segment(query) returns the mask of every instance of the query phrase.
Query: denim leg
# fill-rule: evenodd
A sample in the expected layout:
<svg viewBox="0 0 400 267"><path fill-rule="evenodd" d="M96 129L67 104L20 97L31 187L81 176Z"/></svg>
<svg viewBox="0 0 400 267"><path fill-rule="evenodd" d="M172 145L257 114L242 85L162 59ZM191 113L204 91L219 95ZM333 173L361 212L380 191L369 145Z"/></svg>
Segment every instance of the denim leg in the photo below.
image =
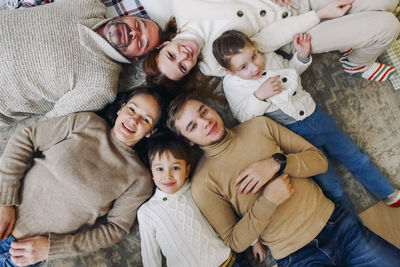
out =
<svg viewBox="0 0 400 267"><path fill-rule="evenodd" d="M246 251L239 253L236 254L236 258L234 263L233 263L232 267L251 267L251 264L247 256Z"/></svg>
<svg viewBox="0 0 400 267"><path fill-rule="evenodd" d="M380 200L388 196L394 192L394 188L383 174L364 152L340 129L330 116L318 109L319 115L319 122L323 130L322 135L325 141L324 148L328 156L333 158L348 168L350 171L363 185L376 199Z"/></svg>
<svg viewBox="0 0 400 267"><path fill-rule="evenodd" d="M300 267L307 266L343 266L366 267L391 267L400 266L400 250L395 247L372 232L364 226L351 214L346 210L339 207L336 207L326 225L318 235L304 247L284 258L277 261L279 267L288 266L296 266Z"/></svg>
<svg viewBox="0 0 400 267"><path fill-rule="evenodd" d="M323 130L317 122L319 121L319 117L318 106L313 114L304 120L292 124L286 125L286 127L301 136L320 150L324 153L327 158L328 162L328 168L327 172L312 177L315 182L319 185L325 196L337 204L341 206L346 208L357 216L357 214L351 202L341 187L339 178L336 173L332 166L332 164L326 154L324 146L325 142L322 134L321 134Z"/></svg>

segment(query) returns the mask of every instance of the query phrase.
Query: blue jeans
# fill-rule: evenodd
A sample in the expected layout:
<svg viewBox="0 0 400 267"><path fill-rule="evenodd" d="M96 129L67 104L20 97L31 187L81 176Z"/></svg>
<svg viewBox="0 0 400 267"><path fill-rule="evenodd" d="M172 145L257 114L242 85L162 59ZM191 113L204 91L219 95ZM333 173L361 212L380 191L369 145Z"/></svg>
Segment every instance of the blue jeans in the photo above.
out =
<svg viewBox="0 0 400 267"><path fill-rule="evenodd" d="M11 235L6 238L8 239L2 240L0 242L0 248L1 258L0 267L16 267L18 266L14 264L11 259L11 255L9 252L10 247L11 243L15 240ZM37 266L40 264L38 263L36 264L35 264L27 266L28 267L32 267Z"/></svg>
<svg viewBox="0 0 400 267"><path fill-rule="evenodd" d="M236 257L235 261L232 266L233 267L251 267L250 261L249 260L246 254L246 251L240 253L236 253Z"/></svg>
<svg viewBox="0 0 400 267"><path fill-rule="evenodd" d="M348 210L336 207L327 223L321 232L315 238L302 248L284 258L277 260L278 267L293 266L303 267L326 266L346 266L369 267L396 267L400 266L400 250L395 247L371 231L363 225Z"/></svg>
<svg viewBox="0 0 400 267"><path fill-rule="evenodd" d="M319 149L326 155L336 160L348 168L350 171L361 183L376 199L380 200L387 197L394 192L394 189L388 180L364 152L341 130L329 115L325 113L317 106L313 114L304 120L291 124L285 126L289 129L298 134ZM339 179L328 160L328 172L315 176L314 179L321 188L326 196L340 205L344 205L348 206L344 193L340 185Z"/></svg>

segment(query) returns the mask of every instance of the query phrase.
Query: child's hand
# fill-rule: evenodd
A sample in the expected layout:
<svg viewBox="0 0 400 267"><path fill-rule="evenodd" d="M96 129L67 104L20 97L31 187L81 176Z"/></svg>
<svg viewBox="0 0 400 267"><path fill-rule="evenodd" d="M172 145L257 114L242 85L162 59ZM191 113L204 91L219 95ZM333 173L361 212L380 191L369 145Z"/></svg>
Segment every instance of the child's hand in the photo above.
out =
<svg viewBox="0 0 400 267"><path fill-rule="evenodd" d="M264 246L258 241L257 241L253 247L252 245L252 250L254 258L256 262L257 263L261 263L265 260L266 256L266 251Z"/></svg>
<svg viewBox="0 0 400 267"><path fill-rule="evenodd" d="M302 33L298 34L296 34L293 38L293 43L295 48L297 52L299 57L304 58L308 58L310 53L311 45L311 38L308 34Z"/></svg>
<svg viewBox="0 0 400 267"><path fill-rule="evenodd" d="M279 79L280 75L276 75L276 76L271 77L264 81L262 85L254 92L254 94L258 99L262 101L280 93L281 93L282 89L281 87L281 83Z"/></svg>

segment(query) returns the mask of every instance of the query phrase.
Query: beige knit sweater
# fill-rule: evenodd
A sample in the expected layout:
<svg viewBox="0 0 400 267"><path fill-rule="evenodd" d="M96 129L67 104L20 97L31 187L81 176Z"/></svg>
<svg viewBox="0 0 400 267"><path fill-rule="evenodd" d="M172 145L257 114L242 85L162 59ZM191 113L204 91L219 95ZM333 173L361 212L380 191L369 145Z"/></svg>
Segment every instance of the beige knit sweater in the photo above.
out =
<svg viewBox="0 0 400 267"><path fill-rule="evenodd" d="M21 130L11 137L0 160L0 205L14 205L16 209L16 221L13 233L20 237L28 237L38 235L49 235L50 246L49 259L66 256L76 253L89 251L111 245L127 234L135 219L137 209L152 193L152 182L149 172L141 162L134 150L118 140L104 120L93 113L83 112L47 120ZM99 216L105 216L102 221L98 221Z"/></svg>
<svg viewBox="0 0 400 267"><path fill-rule="evenodd" d="M282 258L300 249L318 235L328 220L334 208L333 203L325 197L319 187L308 177L327 171L327 162L322 153L301 137L266 117L259 117L241 124L232 130L228 130L224 139L217 144L203 148L205 155L199 163L192 181L192 193L194 200L210 223L226 244L236 251L243 251L259 236L261 242L269 247L274 258ZM259 160L268 158L275 153L284 153L287 157L287 165L284 171L290 176L295 192L290 198L278 207L262 196L262 191L256 194L249 194L245 195L237 193L237 188L232 184L242 169Z"/></svg>
<svg viewBox="0 0 400 267"><path fill-rule="evenodd" d="M98 110L114 99L121 66L115 61L129 63L129 61L119 53L104 39L92 30L104 22L105 6L98 0L59 0L53 4L45 5L34 8L15 10L4 10L0 11L0 72L0 126L4 126L29 115L46 113L50 117L60 116L78 111Z"/></svg>

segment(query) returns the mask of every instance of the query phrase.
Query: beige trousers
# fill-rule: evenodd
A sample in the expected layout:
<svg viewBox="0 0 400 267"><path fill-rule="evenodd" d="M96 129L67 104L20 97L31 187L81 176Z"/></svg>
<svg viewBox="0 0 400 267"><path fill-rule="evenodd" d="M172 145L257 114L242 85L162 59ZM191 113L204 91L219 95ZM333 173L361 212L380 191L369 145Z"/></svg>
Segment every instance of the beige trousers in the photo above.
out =
<svg viewBox="0 0 400 267"><path fill-rule="evenodd" d="M312 53L321 53L331 51L345 51L351 48L354 49L347 59L353 63L360 65L365 65L373 63L376 59L389 45L398 35L400 31L400 23L392 13L400 0L355 0L352 7L346 15L342 17L323 21L311 29L307 33L311 35ZM333 0L298 0L300 1L308 1L301 6L307 6L312 10L318 10ZM293 45L291 43L289 50L294 51ZM301 10L298 12L303 13L310 10Z"/></svg>

